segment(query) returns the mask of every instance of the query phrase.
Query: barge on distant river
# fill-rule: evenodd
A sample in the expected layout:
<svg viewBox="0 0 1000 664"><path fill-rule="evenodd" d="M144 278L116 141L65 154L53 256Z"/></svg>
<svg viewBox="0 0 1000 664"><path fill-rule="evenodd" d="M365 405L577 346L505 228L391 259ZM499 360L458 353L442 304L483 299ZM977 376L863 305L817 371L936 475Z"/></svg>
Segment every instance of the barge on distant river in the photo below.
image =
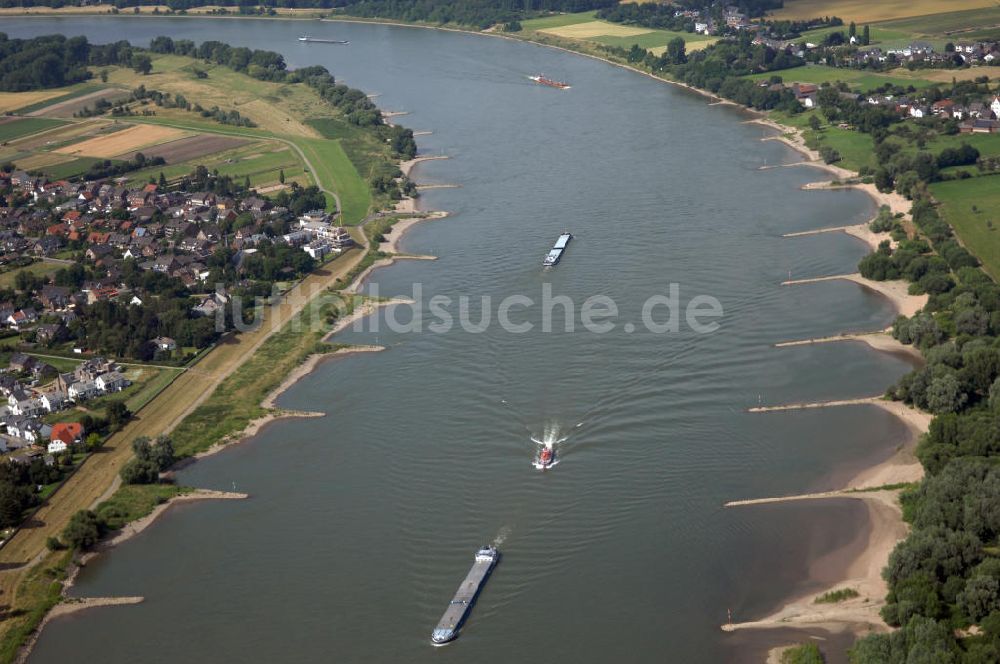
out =
<svg viewBox="0 0 1000 664"><path fill-rule="evenodd" d="M310 37L311 36L300 36L297 40L301 42L318 43L341 44L345 45L350 43L349 41Z"/></svg>

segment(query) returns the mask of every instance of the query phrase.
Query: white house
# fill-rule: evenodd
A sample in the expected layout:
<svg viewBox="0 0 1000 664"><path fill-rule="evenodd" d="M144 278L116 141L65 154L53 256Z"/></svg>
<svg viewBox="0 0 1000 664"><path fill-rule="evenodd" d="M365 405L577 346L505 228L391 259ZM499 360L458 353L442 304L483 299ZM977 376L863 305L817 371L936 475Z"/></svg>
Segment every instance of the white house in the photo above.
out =
<svg viewBox="0 0 1000 664"><path fill-rule="evenodd" d="M47 452L50 454L54 454L66 451L68 449L68 445L64 441L57 439L50 441L47 447Z"/></svg>
<svg viewBox="0 0 1000 664"><path fill-rule="evenodd" d="M302 249L313 258L317 260L322 260L323 258L330 250L329 244L322 240L315 240L303 246Z"/></svg>
<svg viewBox="0 0 1000 664"><path fill-rule="evenodd" d="M83 401L99 395L101 391L93 381L80 381L69 386L68 391L69 397L75 401Z"/></svg>
<svg viewBox="0 0 1000 664"><path fill-rule="evenodd" d="M998 118L1000 118L1000 96L995 96L991 103L990 108L994 115Z"/></svg>
<svg viewBox="0 0 1000 664"><path fill-rule="evenodd" d="M60 391L54 391L52 392L45 393L41 396L40 400L44 408L49 412L54 412L64 407L67 400L67 393Z"/></svg>
<svg viewBox="0 0 1000 664"><path fill-rule="evenodd" d="M128 383L126 379L119 372L113 371L97 377L94 382L98 389L104 392L116 392L120 391L126 387Z"/></svg>
<svg viewBox="0 0 1000 664"><path fill-rule="evenodd" d="M28 417L35 417L47 411L39 399L25 399L14 404L11 409L12 414Z"/></svg>

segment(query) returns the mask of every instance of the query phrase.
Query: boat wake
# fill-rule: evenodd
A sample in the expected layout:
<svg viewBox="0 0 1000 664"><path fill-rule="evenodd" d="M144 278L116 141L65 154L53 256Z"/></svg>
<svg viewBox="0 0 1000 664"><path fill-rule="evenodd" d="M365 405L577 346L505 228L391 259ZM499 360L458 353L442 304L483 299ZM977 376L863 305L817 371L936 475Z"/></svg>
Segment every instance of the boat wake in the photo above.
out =
<svg viewBox="0 0 1000 664"><path fill-rule="evenodd" d="M498 533L490 545L495 548L499 548L506 540L510 535L513 529L509 526L503 526Z"/></svg>
<svg viewBox="0 0 1000 664"><path fill-rule="evenodd" d="M543 470L551 468L558 464L562 460L556 451L556 446L561 444L568 440L568 435L561 435L558 425L550 425L545 428L544 433L540 439L531 435L531 440L537 445L541 446L534 458L532 464L536 469Z"/></svg>

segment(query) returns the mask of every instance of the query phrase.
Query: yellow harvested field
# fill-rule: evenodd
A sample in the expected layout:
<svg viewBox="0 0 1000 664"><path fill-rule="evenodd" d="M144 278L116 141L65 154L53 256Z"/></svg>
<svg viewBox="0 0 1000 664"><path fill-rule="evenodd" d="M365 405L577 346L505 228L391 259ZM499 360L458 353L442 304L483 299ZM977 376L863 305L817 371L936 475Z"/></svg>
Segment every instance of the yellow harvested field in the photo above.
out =
<svg viewBox="0 0 1000 664"><path fill-rule="evenodd" d="M718 38L712 38L699 41L686 41L686 51L689 52L701 50L718 41ZM647 50L655 55L660 56L666 51L667 47L666 45L647 49Z"/></svg>
<svg viewBox="0 0 1000 664"><path fill-rule="evenodd" d="M601 21L592 21L583 23L545 29L538 31L560 37L574 39L588 39L601 36L628 37L649 33L650 28L622 26Z"/></svg>
<svg viewBox="0 0 1000 664"><path fill-rule="evenodd" d="M59 154L52 152L46 153L38 153L22 159L17 159L17 168L25 170L33 170L51 166L60 163L72 160L73 158L66 155Z"/></svg>
<svg viewBox="0 0 1000 664"><path fill-rule="evenodd" d="M784 7L769 14L775 18L792 20L813 18L823 16L839 16L846 22L864 23L967 10L997 7L997 0L949 0L945 3L941 0L880 0L876 3L869 0L785 0Z"/></svg>
<svg viewBox="0 0 1000 664"><path fill-rule="evenodd" d="M154 125L136 125L127 129L104 136L96 137L60 148L56 151L63 154L107 158L191 135L191 133L174 128Z"/></svg>
<svg viewBox="0 0 1000 664"><path fill-rule="evenodd" d="M966 81L975 79L984 76L988 76L994 83L998 78L991 68L979 67L965 69L922 69L911 72L906 69L897 69L888 73L893 76L906 76L943 83L949 83L954 79L958 81Z"/></svg>
<svg viewBox="0 0 1000 664"><path fill-rule="evenodd" d="M11 111L59 96L66 93L63 88L23 92L0 92L0 113Z"/></svg>

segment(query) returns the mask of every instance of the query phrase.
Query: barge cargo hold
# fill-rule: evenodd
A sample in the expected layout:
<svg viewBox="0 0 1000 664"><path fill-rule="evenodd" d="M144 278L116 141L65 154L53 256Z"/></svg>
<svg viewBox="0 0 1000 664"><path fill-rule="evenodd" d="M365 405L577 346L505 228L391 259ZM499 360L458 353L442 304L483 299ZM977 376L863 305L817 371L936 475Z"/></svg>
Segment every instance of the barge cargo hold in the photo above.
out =
<svg viewBox="0 0 1000 664"><path fill-rule="evenodd" d="M434 645L443 645L455 639L460 629L486 580L499 560L499 552L495 547L485 546L477 551L472 567L467 576L460 586L438 624L432 633L431 640Z"/></svg>

